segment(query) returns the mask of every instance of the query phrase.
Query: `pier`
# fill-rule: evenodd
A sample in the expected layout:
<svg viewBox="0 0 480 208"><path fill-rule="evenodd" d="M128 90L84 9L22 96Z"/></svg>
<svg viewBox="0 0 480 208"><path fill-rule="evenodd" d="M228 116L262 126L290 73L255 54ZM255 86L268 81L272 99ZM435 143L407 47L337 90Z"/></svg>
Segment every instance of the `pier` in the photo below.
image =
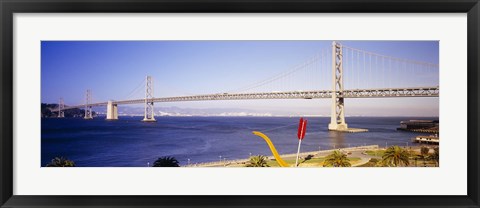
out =
<svg viewBox="0 0 480 208"><path fill-rule="evenodd" d="M417 136L414 141L415 142L419 143L434 144L439 144L439 137L435 135L430 135L432 136Z"/></svg>
<svg viewBox="0 0 480 208"><path fill-rule="evenodd" d="M438 134L439 132L439 121L429 120L411 120L407 121L402 121L400 124L400 128L397 128L397 130L409 131L413 132L428 133L433 133Z"/></svg>

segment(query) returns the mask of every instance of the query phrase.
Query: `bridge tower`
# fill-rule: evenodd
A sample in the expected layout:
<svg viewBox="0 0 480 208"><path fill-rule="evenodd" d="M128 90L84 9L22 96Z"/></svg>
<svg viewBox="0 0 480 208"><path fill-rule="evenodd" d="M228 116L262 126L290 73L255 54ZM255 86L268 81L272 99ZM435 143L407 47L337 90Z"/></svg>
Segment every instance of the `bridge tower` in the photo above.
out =
<svg viewBox="0 0 480 208"><path fill-rule="evenodd" d="M117 104L114 104L113 101L108 101L107 106L107 115L106 120L118 120L118 109Z"/></svg>
<svg viewBox="0 0 480 208"><path fill-rule="evenodd" d="M92 106L90 105L91 101L91 91L89 90L86 91L86 97L85 95L86 100L85 107L85 114L84 119L93 119L92 114Z"/></svg>
<svg viewBox="0 0 480 208"><path fill-rule="evenodd" d="M146 78L145 99L145 104L144 119L141 121L148 122L155 122L154 113L153 91L153 81L151 76L147 76Z"/></svg>
<svg viewBox="0 0 480 208"><path fill-rule="evenodd" d="M64 118L64 109L65 107L63 98L60 98L59 103L59 107L58 107L59 109L58 114L58 118Z"/></svg>
<svg viewBox="0 0 480 208"><path fill-rule="evenodd" d="M349 128L345 122L344 99L342 96L344 88L343 83L343 53L341 44L334 41L332 43L332 93L331 116L331 121L328 127L329 130L335 130L339 131L346 130Z"/></svg>

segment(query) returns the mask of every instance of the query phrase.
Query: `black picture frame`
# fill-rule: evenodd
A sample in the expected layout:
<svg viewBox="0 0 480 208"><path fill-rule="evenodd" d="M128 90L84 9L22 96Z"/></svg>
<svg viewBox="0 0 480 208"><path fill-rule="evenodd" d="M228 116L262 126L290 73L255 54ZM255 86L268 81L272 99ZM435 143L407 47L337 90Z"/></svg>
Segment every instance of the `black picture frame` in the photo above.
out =
<svg viewBox="0 0 480 208"><path fill-rule="evenodd" d="M0 61L1 65L0 104L1 127L0 156L0 207L148 207L306 207L385 207L389 206L402 207L479 207L479 130L478 126L479 74L479 20L480 6L477 0L415 0L409 1L387 0L274 0L258 0L252 1L230 0L89 0L82 1L73 0L0 0L1 20L1 48ZM340 13L467 13L468 37L468 157L468 194L464 196L373 196L369 195L343 196L85 196L35 196L13 195L13 131L13 112L14 106L13 99L13 13L125 13L188 13L192 12L233 13Z"/></svg>

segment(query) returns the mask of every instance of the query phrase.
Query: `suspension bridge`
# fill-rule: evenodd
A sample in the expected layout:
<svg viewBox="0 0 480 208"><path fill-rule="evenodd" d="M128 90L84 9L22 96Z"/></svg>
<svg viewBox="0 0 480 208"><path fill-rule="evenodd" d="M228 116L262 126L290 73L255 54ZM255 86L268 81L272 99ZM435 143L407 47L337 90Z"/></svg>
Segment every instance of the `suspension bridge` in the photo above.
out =
<svg viewBox="0 0 480 208"><path fill-rule="evenodd" d="M264 80L257 82L236 90L218 93L168 97L154 97L153 78L147 75L144 84L144 98L99 102L92 102L92 93L90 89L85 92L85 104L66 106L62 98L57 108L51 110L58 113L58 117L64 117L64 110L79 108L85 108L85 119L92 119L92 107L107 106L107 120L118 120L118 106L130 104L144 104L144 117L142 121L151 122L155 121L154 103L167 102L200 101L231 100L280 99L331 99L331 120L328 126L328 130L351 132L345 120L345 106L344 99L349 98L394 98L417 97L439 97L438 79L439 75L439 65L437 64L404 59L371 52L347 46L333 40L331 47L326 48L303 63L291 69ZM309 84L305 84L307 80L310 80Z"/></svg>

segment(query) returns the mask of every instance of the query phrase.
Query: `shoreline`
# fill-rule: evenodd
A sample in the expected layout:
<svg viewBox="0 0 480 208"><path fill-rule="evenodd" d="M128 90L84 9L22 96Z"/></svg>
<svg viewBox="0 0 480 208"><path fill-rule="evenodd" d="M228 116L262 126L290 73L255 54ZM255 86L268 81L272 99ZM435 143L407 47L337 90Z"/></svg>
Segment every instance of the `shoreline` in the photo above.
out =
<svg viewBox="0 0 480 208"><path fill-rule="evenodd" d="M378 145L367 145L365 146L361 146L345 148L339 148L331 149L316 151L302 152L299 154L299 158L302 159L308 156L317 157L321 156L323 157L329 154L335 150L338 150L343 152L354 153L352 156L360 156L360 162L351 166L353 167L362 165L368 162L372 158L381 158L377 156L369 156L362 153L369 150L379 151L377 150L383 150L387 149ZM249 158L243 158L241 159L230 160L210 162L192 164L183 166L181 167L243 167L249 160ZM296 152L291 154L284 154L280 155L282 159L289 159L296 158ZM408 149L415 151L420 151L422 146L409 146ZM269 161L275 160L274 155L266 155ZM438 146L436 145L424 145L427 146Z"/></svg>
<svg viewBox="0 0 480 208"><path fill-rule="evenodd" d="M367 146L362 146L345 148L341 148L322 150L318 151L300 152L299 155L300 158L307 157L305 156L311 155L316 156L323 153L329 153L335 150L343 151L362 150L375 150L382 149L377 145L365 145ZM184 166L182 167L227 167L224 165L235 164L242 164L250 160L248 159L250 158L244 158L240 159L230 160L220 161L192 164ZM281 154L280 156L284 159L289 158L296 157L297 153L291 153L289 154ZM275 159L273 155L264 155L270 160Z"/></svg>

